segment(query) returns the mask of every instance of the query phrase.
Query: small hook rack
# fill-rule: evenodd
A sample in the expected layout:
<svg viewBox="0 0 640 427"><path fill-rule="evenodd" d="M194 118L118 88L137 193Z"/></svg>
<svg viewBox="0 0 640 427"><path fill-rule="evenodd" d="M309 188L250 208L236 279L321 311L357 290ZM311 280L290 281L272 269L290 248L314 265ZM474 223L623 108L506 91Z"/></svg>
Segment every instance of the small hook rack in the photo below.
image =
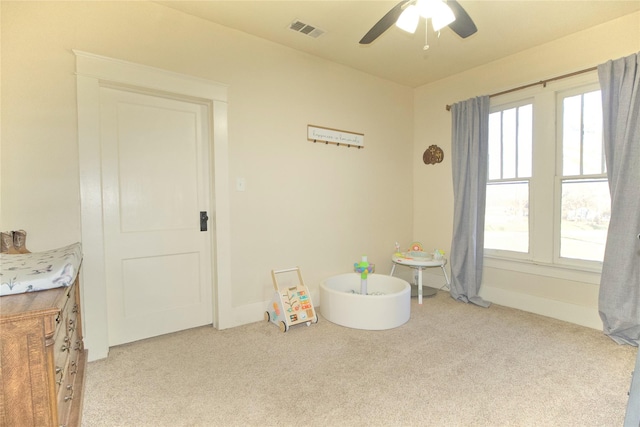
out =
<svg viewBox="0 0 640 427"><path fill-rule="evenodd" d="M353 147L359 149L363 148L362 146L350 144L329 141L319 140L313 139L315 140L310 140L314 143L319 143L317 142L323 143L326 145L330 144L334 144L338 147L342 146L345 147L349 148Z"/></svg>
<svg viewBox="0 0 640 427"><path fill-rule="evenodd" d="M312 125L307 125L307 139L314 143L334 144L338 147L342 146L346 146L347 148L356 147L359 149L364 147L364 134Z"/></svg>

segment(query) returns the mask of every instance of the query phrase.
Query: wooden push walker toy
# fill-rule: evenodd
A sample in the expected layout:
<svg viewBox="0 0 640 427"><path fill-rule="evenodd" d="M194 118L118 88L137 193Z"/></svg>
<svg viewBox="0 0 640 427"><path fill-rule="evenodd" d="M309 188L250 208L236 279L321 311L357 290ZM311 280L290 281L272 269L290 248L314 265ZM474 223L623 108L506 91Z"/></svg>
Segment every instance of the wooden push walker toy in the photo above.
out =
<svg viewBox="0 0 640 427"><path fill-rule="evenodd" d="M299 324L306 323L308 327L311 323L318 323L318 318L312 302L310 293L304 284L299 267L275 271L273 269L271 273L275 290L276 291L268 310L264 314L264 320L278 325L282 332L288 331L290 327ZM276 274L297 271L298 280L298 284L293 286L282 288L279 287Z"/></svg>

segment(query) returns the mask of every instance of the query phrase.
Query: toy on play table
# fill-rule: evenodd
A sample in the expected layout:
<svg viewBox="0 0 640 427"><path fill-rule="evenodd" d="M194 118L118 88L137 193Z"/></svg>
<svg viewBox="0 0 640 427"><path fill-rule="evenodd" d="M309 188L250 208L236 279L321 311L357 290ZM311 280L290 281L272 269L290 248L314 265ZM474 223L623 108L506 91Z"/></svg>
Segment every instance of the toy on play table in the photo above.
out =
<svg viewBox="0 0 640 427"><path fill-rule="evenodd" d="M275 290L275 293L272 301L264 315L264 319L278 325L282 332L288 331L290 327L299 324L306 323L308 327L311 323L318 323L318 318L312 303L310 294L303 282L302 276L299 268L296 267L277 271L272 270L271 273ZM280 288L277 279L277 274L297 272L298 280L298 284L292 286Z"/></svg>

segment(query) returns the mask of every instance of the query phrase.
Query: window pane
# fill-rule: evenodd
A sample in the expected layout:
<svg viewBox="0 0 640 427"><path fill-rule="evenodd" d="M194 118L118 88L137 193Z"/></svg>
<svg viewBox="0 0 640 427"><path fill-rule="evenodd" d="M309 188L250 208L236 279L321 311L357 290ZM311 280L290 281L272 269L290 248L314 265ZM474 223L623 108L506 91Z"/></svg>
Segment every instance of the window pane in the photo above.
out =
<svg viewBox="0 0 640 427"><path fill-rule="evenodd" d="M516 122L516 108L503 111L502 124L502 137L503 159L503 169L502 178L508 179L509 178L516 178L516 133L517 129Z"/></svg>
<svg viewBox="0 0 640 427"><path fill-rule="evenodd" d="M562 185L561 232L560 257L598 261L602 261L604 252L610 215L610 198L607 180L575 180L573 181L564 181Z"/></svg>
<svg viewBox="0 0 640 427"><path fill-rule="evenodd" d="M533 134L532 127L533 118L532 111L532 104L521 106L518 110L518 178L527 178L531 177L532 171L532 138Z"/></svg>
<svg viewBox="0 0 640 427"><path fill-rule="evenodd" d="M487 186L485 225L485 248L513 251L527 253L529 249L529 225L528 221L529 195L529 186L527 182L492 184Z"/></svg>
<svg viewBox="0 0 640 427"><path fill-rule="evenodd" d="M565 98L563 102L563 138L562 142L563 150L563 176L579 175L581 172L580 166L581 154L581 146L582 124L581 125L582 110L581 95L579 95Z"/></svg>
<svg viewBox="0 0 640 427"><path fill-rule="evenodd" d="M489 117L489 163L489 179L501 179L501 112L491 113Z"/></svg>
<svg viewBox="0 0 640 427"><path fill-rule="evenodd" d="M583 147L583 174L599 174L604 173L603 155L602 151L603 147L602 130L602 116L601 93L599 91L584 94L584 124Z"/></svg>

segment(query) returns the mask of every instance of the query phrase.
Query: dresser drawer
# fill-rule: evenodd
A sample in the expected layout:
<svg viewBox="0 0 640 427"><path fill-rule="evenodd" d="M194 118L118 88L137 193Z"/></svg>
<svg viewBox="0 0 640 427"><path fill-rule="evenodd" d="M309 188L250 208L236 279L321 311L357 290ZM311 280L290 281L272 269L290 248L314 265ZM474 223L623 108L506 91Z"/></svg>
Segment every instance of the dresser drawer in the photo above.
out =
<svg viewBox="0 0 640 427"><path fill-rule="evenodd" d="M62 316L57 328L54 342L52 347L54 364L54 368L56 387L56 392L58 392L67 372L67 366L69 362L69 357L72 347L72 342L66 328L67 320L62 311L61 314Z"/></svg>
<svg viewBox="0 0 640 427"><path fill-rule="evenodd" d="M57 394L59 426L70 426L70 420L73 405L78 406L78 400L82 400L83 374L83 363L86 363L86 354L83 348L82 341L77 339L78 337L75 333L72 337L72 348L68 358L68 364L66 365L64 377Z"/></svg>
<svg viewBox="0 0 640 427"><path fill-rule="evenodd" d="M75 424L72 419L72 410L74 406L78 407L78 401L82 399L82 391L83 381L80 377L80 366L86 359L82 337L78 300L74 294L70 294L69 302L65 307L63 317L62 328L65 335L63 339L63 353L62 358L66 363L60 386L57 391L58 405L58 420L60 426L67 426L71 424Z"/></svg>

